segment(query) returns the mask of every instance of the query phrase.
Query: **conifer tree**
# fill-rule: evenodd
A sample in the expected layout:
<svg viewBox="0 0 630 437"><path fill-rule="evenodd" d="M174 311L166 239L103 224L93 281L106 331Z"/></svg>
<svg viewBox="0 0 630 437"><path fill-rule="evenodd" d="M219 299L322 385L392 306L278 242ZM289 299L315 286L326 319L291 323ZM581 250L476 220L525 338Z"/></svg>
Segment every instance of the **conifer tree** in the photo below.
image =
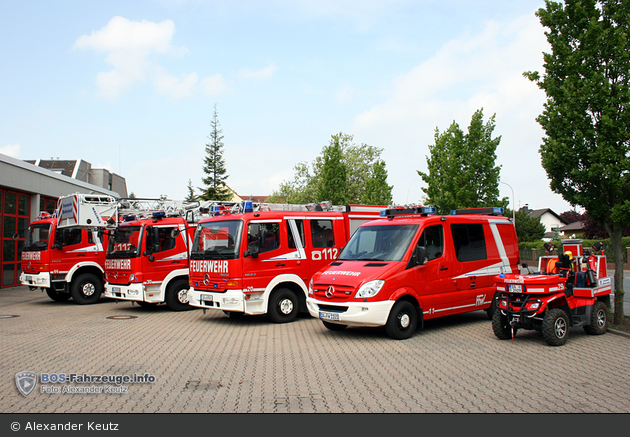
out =
<svg viewBox="0 0 630 437"><path fill-rule="evenodd" d="M203 200L228 201L233 197L225 183L228 177L223 156L224 138L218 117L217 105L215 103L213 117L211 123L211 132L208 137L210 141L205 147L206 155L204 159L203 172L207 176L201 179L206 188L200 188L201 192L200 198Z"/></svg>

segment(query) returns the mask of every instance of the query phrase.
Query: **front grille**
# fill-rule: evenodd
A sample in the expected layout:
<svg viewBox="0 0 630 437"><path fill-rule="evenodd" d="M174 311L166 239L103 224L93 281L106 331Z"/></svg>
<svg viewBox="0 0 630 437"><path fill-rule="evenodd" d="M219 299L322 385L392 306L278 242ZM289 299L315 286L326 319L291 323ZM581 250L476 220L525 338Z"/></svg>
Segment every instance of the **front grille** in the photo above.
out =
<svg viewBox="0 0 630 437"><path fill-rule="evenodd" d="M349 298L354 294L355 288L351 286L347 286L333 285L334 291L332 298L325 295L330 285L318 285L313 287L313 292L315 296L319 298L323 298L331 300L338 299L345 299Z"/></svg>
<svg viewBox="0 0 630 437"><path fill-rule="evenodd" d="M343 313L347 311L349 307L345 306L336 306L323 304L319 304L318 306L321 311L337 313Z"/></svg>

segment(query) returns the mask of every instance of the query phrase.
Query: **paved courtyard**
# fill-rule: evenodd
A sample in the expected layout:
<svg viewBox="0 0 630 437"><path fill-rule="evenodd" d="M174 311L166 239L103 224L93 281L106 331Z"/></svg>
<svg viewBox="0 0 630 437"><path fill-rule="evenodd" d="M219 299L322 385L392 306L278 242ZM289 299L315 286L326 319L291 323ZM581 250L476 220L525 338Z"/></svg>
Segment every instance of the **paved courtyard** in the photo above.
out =
<svg viewBox="0 0 630 437"><path fill-rule="evenodd" d="M328 331L318 320L305 316L290 324L272 324L264 317L227 318L224 314L197 309L185 312L172 312L162 305L152 309L105 300L90 306L53 302L41 291L29 291L25 286L0 290L0 369L0 413L415 413L630 413L630 338L608 332L601 336L589 336L580 328L572 329L568 342L562 347L547 347L539 333L521 330L514 341L498 341L484 311L427 322L411 339L400 341L389 339L381 329L350 328L341 332ZM154 383L41 383L26 397L17 390L15 374L25 370L40 374L115 375L149 375L155 378ZM63 387L70 390L102 390L96 393L63 393Z"/></svg>

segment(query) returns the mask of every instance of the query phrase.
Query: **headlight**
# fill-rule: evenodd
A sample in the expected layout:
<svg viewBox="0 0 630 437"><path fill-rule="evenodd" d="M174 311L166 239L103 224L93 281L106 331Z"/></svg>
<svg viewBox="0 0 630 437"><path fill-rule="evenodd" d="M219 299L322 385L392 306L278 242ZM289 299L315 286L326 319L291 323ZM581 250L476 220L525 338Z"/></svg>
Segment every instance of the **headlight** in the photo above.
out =
<svg viewBox="0 0 630 437"><path fill-rule="evenodd" d="M363 298L370 298L375 296L379 292L383 285L385 281L383 280L374 280L366 283L361 286L354 297L358 299Z"/></svg>
<svg viewBox="0 0 630 437"><path fill-rule="evenodd" d="M313 295L313 281L311 277L311 280L309 282L308 289L308 293L309 295Z"/></svg>

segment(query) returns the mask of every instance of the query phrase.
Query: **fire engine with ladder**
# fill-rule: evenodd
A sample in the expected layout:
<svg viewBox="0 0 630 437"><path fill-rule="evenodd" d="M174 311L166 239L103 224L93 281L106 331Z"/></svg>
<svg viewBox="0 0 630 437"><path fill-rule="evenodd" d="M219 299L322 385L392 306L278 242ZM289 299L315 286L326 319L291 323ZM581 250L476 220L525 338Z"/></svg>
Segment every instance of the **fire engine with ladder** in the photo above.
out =
<svg viewBox="0 0 630 437"><path fill-rule="evenodd" d="M107 234L102 231L104 218L115 217L118 206L118 200L111 196L99 195L75 194L60 198L55 213L42 212L27 228L21 257L22 263L21 284L27 286L32 290L39 288L46 292L51 299L60 302L66 301L72 297L73 301L79 304L92 304L99 300L103 289L103 279Z"/></svg>
<svg viewBox="0 0 630 437"><path fill-rule="evenodd" d="M263 204L256 210L246 202L240 211L226 210L211 218L200 220L197 225L191 250L189 305L207 310L222 311L229 317L244 315L267 315L275 323L292 322L300 312L306 313L307 284L314 273L334 261L353 233L361 224L379 218L380 211L387 206L367 205L332 206L329 201L304 205L285 205Z"/></svg>
<svg viewBox="0 0 630 437"><path fill-rule="evenodd" d="M46 292L50 298L56 301L66 301L71 298L78 304L91 304L97 302L104 290L104 283L106 251L110 236L118 226L122 216L126 214L150 214L158 211L171 214L181 213L183 205L179 208L176 202L157 199L116 198L111 196L76 193L59 198L55 213L41 213L39 218L31 223L27 229L22 254L22 273L20 277L21 283L33 290L39 288Z"/></svg>

